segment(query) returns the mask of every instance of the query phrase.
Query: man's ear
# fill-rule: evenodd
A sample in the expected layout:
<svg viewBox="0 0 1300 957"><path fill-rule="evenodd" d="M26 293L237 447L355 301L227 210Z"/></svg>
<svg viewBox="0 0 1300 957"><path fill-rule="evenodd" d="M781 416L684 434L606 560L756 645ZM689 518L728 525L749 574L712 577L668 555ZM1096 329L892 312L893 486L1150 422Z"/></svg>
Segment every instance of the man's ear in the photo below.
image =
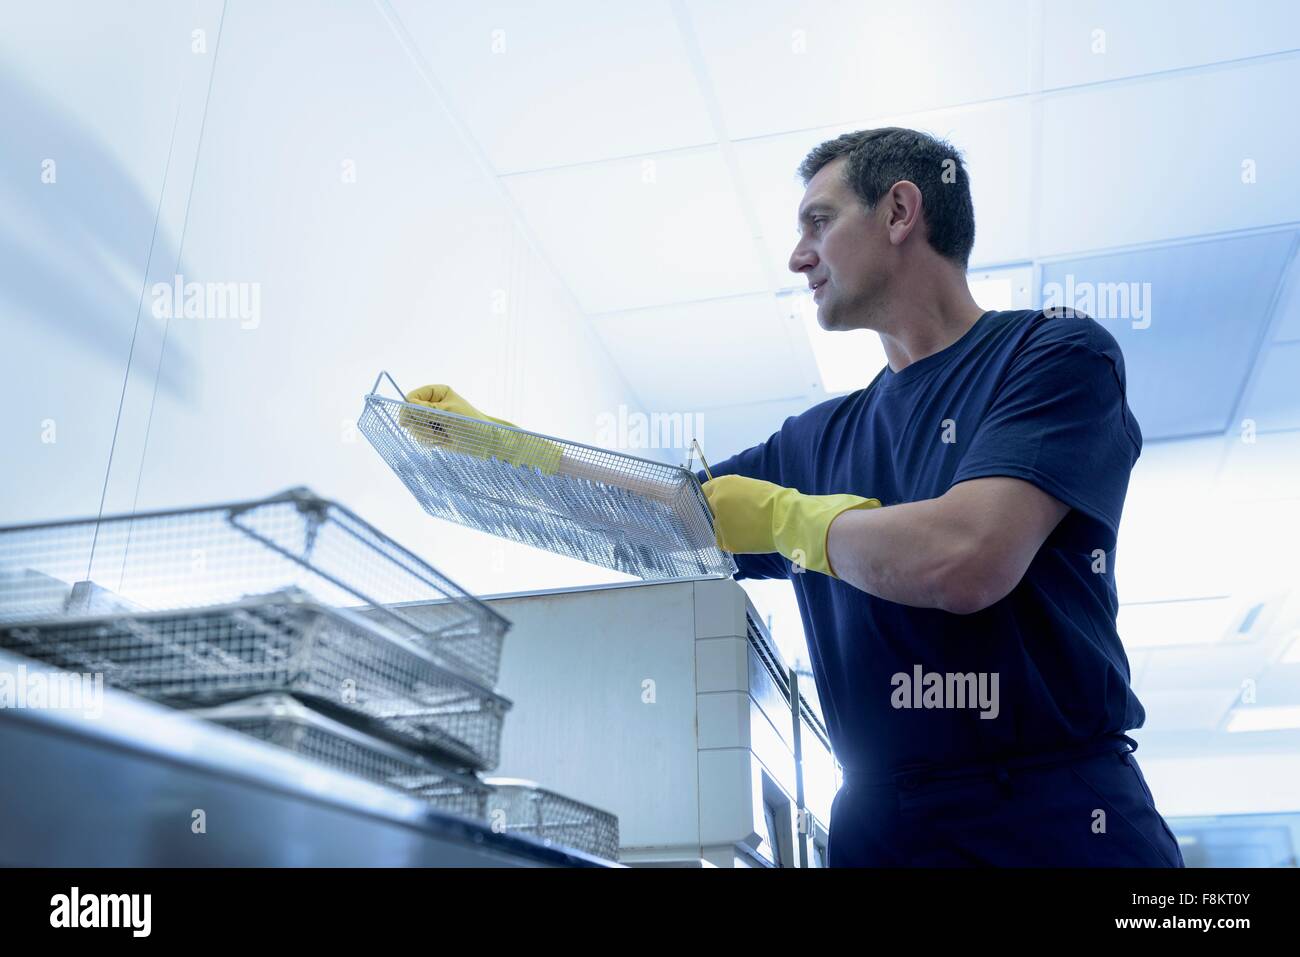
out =
<svg viewBox="0 0 1300 957"><path fill-rule="evenodd" d="M886 223L891 244L900 245L919 225L924 235L923 216L923 198L920 190L912 181L902 180L895 184L881 200L887 214Z"/></svg>

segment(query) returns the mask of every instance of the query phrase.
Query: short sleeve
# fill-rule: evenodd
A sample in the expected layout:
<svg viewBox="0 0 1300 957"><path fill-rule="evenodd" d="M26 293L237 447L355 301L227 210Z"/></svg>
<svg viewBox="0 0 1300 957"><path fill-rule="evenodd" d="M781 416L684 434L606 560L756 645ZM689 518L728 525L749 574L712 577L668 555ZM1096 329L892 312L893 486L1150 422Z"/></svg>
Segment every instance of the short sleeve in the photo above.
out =
<svg viewBox="0 0 1300 957"><path fill-rule="evenodd" d="M781 433L777 432L764 442L754 446L710 467L713 477L734 474L781 484L779 451ZM776 552L764 554L733 554L738 570L734 578L739 579L773 579L789 577L789 562L781 555ZM708 480L708 475L701 469L696 474L702 484Z"/></svg>
<svg viewBox="0 0 1300 957"><path fill-rule="evenodd" d="M1049 540L1061 547L1088 552L1098 548L1114 550L1130 473L1141 451L1141 431L1127 404L1122 356L1112 336L1092 320L1080 317L1068 336L1040 334L1027 340L1007 366L988 407L958 465L951 484L988 476L1008 476L1028 481L1072 509Z"/></svg>

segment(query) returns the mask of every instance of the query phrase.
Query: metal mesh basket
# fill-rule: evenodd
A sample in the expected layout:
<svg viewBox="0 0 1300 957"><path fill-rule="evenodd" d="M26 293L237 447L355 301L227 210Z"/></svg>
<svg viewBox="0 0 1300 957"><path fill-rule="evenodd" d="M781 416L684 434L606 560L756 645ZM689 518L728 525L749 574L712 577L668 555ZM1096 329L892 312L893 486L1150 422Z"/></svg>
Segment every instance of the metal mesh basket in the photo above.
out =
<svg viewBox="0 0 1300 957"><path fill-rule="evenodd" d="M300 588L327 605L373 609L388 630L419 643L467 676L488 686L495 684L507 620L426 563L341 506L300 487L266 499L222 505L0 528L0 623L69 614L101 614L134 610L161 610L213 606L290 587ZM419 624L387 606L398 602L440 600L436 617L424 616Z"/></svg>
<svg viewBox="0 0 1300 957"><path fill-rule="evenodd" d="M487 807L487 820L494 828L503 827L507 831L526 835L547 843L575 848L608 860L617 860L619 848L618 820L616 816L537 786L534 782L517 779L496 778L485 781L494 788Z"/></svg>
<svg viewBox="0 0 1300 957"><path fill-rule="evenodd" d="M388 373L379 374L357 426L429 514L467 527L650 580L732 576L737 569L732 557L717 547L711 515L695 474L686 469L409 403ZM396 399L377 394L384 377L398 390Z"/></svg>
<svg viewBox="0 0 1300 957"><path fill-rule="evenodd" d="M287 591L196 611L135 613L51 619L0 625L0 647L70 670L104 674L104 682L173 706L213 702L272 691L293 692L341 715L353 716L407 746L439 752L460 766L489 771L498 763L501 726L511 702L445 667L418 646L383 631L356 613L325 607L301 592Z"/></svg>
<svg viewBox="0 0 1300 957"><path fill-rule="evenodd" d="M388 742L367 735L315 711L289 695L272 693L208 708L197 709L188 713L278 746L335 769L423 797L438 809L486 822L487 802L493 789L473 775L454 771Z"/></svg>

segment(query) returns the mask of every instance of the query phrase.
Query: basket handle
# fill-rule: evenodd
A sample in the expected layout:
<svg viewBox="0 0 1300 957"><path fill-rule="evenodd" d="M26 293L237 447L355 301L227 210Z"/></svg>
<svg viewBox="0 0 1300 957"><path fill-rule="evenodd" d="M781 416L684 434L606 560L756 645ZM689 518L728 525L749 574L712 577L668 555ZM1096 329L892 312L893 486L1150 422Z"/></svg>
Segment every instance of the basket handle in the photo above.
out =
<svg viewBox="0 0 1300 957"><path fill-rule="evenodd" d="M406 401L406 393L402 391L393 378L386 370L382 370L377 377L371 391L372 394L378 394L380 384L383 379L387 378L389 382L397 392L402 401Z"/></svg>

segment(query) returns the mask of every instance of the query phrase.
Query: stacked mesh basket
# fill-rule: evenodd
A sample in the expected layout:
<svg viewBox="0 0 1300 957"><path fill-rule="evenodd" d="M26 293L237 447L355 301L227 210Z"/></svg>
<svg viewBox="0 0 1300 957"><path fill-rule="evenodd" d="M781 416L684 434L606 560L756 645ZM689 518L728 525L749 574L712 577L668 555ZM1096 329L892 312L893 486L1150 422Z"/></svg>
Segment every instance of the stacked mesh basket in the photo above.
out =
<svg viewBox="0 0 1300 957"><path fill-rule="evenodd" d="M423 797L441 810L484 821L488 820L488 801L494 789L474 774L456 770L380 736L335 719L288 694L269 693L207 708L195 709L192 714L275 745L334 768Z"/></svg>
<svg viewBox="0 0 1300 957"><path fill-rule="evenodd" d="M528 836L546 843L579 848L596 856L612 860L618 860L619 839L618 820L616 816L541 787L534 782L516 779L493 778L488 780L493 792L487 799L487 820L514 833Z"/></svg>
<svg viewBox="0 0 1300 957"><path fill-rule="evenodd" d="M341 506L300 487L267 499L193 508L0 528L0 647L63 669L103 675L106 683L241 731L323 763L423 798L441 810L489 822L493 789L479 777L498 765L502 724L511 703L494 691L508 621L439 572ZM525 833L545 837L533 815L518 822ZM512 812L493 816L509 831L517 824ZM571 816L558 813L557 827L572 833Z"/></svg>

